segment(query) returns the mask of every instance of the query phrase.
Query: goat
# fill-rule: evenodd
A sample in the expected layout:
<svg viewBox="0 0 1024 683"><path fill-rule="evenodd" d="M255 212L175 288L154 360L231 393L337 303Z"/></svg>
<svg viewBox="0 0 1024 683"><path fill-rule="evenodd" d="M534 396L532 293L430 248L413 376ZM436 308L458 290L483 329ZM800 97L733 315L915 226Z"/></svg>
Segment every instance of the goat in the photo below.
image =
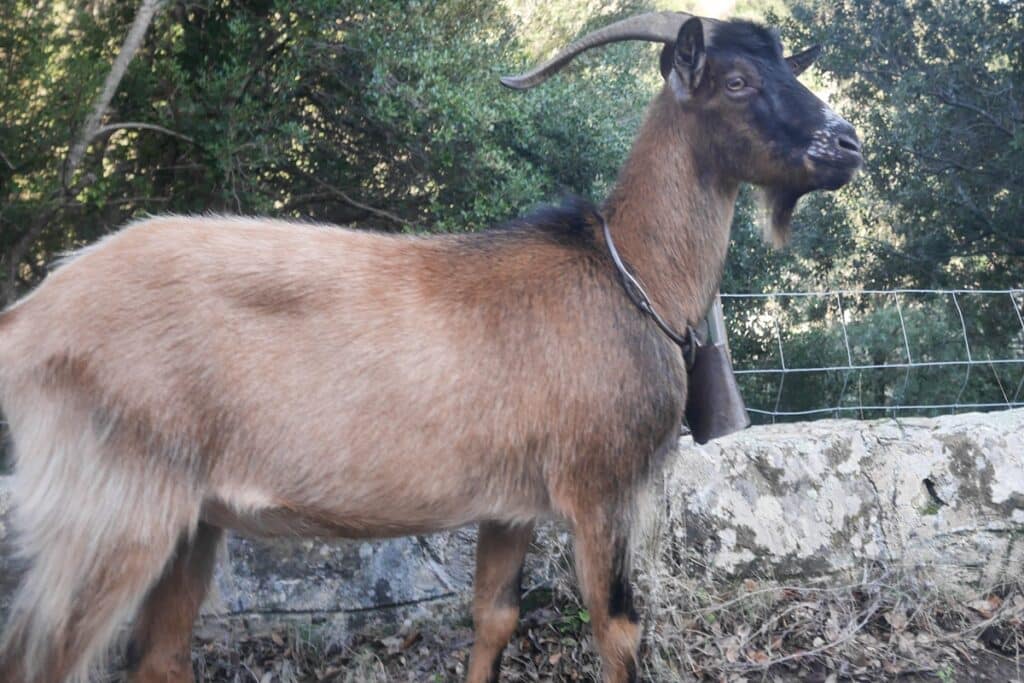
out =
<svg viewBox="0 0 1024 683"><path fill-rule="evenodd" d="M16 461L16 527L29 567L11 610L0 653L0 677L6 682L81 680L127 619L134 617L129 646L132 681L191 681L190 630L209 582L221 530L360 538L410 534L480 524L468 681L497 681L502 651L518 623L520 571L536 520L557 517L574 533L576 566L607 682L636 680L640 631L631 585L630 538L639 496L675 446L684 416L688 377L680 350L634 305L609 257L604 225L664 320L678 330L703 318L720 280L738 188L745 181L765 188L774 233L785 238L795 203L805 192L842 187L862 164L855 130L795 80L816 50L784 59L776 34L754 23L714 21L666 11L632 17L593 32L525 76L503 79L510 88L532 88L589 47L637 38L664 43L660 67L665 78L612 192L600 210L580 200L484 233L426 237L389 235L265 219L157 217L138 222L79 252L0 317L0 402L9 419Z"/></svg>

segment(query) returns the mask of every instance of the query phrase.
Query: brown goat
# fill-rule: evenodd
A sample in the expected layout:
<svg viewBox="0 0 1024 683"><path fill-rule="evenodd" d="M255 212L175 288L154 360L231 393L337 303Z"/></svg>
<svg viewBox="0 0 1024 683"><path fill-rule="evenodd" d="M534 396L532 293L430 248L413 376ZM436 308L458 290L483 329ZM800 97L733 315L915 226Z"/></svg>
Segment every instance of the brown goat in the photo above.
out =
<svg viewBox="0 0 1024 683"><path fill-rule="evenodd" d="M209 582L221 528L264 534L370 537L410 534L480 523L473 617L476 631L467 680L497 681L500 654L518 622L520 569L536 520L555 517L574 531L577 571L608 681L636 680L640 632L630 584L630 532L638 496L675 446L683 418L688 376L679 350L629 299L608 254L598 210L578 201L482 234L427 237L394 236L262 219L161 217L137 223L76 254L29 296L0 316L0 400L10 422L16 461L16 525L29 569L12 608L0 655L0 678L9 683L54 682L83 677L124 621L135 618L130 649L134 681L191 681L190 630ZM588 47L627 38L660 41L665 86L655 99L603 214L625 261L644 283L658 312L678 330L702 318L718 286L738 187L744 181L765 187L776 233L784 236L796 199L815 189L836 189L851 178L861 161L854 131L794 79L813 57L783 58L776 36L756 25L658 13L627 19L586 37L528 76L505 80L512 88L534 86Z"/></svg>

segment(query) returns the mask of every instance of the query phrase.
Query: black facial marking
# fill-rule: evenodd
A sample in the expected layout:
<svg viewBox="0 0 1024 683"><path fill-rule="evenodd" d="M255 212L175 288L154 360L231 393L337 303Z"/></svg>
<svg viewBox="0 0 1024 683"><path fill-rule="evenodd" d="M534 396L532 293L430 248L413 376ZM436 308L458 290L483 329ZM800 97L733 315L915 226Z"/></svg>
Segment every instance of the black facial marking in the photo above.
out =
<svg viewBox="0 0 1024 683"><path fill-rule="evenodd" d="M794 151L802 155L810 141L814 131L818 129L823 121L820 103L812 94L801 86L790 73L785 73L778 67L765 67L762 71L766 76L767 85L752 112L759 131L787 151Z"/></svg>
<svg viewBox="0 0 1024 683"><path fill-rule="evenodd" d="M766 189L774 237L780 244L787 234L793 210L799 197L811 191L838 189L852 178L858 163L858 142L853 128L831 113L827 106L797 79L794 72L809 65L821 50L815 47L785 60L779 39L773 31L749 22L733 21L716 25L708 50L713 87L708 97L706 109L696 108L707 142L697 144L698 162L733 180L752 183ZM737 76L753 86L740 97L727 91L726 84Z"/></svg>
<svg viewBox="0 0 1024 683"><path fill-rule="evenodd" d="M777 35L772 30L754 23L740 20L719 23L715 30L712 43L713 49L719 46L726 48L741 50L745 55L768 62L779 61L782 57L782 47Z"/></svg>

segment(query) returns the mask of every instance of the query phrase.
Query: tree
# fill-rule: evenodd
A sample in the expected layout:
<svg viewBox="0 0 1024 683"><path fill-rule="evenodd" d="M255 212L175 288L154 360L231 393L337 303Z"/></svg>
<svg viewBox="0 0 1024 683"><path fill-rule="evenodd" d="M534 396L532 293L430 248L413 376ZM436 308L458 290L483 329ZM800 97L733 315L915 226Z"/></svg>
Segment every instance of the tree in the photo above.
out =
<svg viewBox="0 0 1024 683"><path fill-rule="evenodd" d="M147 129L175 135L172 131L151 124L123 123L101 125L111 101L163 0L143 0L85 121L77 137L69 141L70 148L58 169L51 164L35 165L27 175L34 175L36 194L45 196L44 206L40 206L36 214L19 225L8 220L12 227L4 232L6 273L3 296L6 301L13 300L23 261L37 243L66 210L75 208L76 196L92 178L89 174L79 178L77 174L87 148L101 138L123 129ZM3 36L4 55L12 62L20 58L15 56L21 47L18 35L12 32ZM45 25L41 13L22 6L22 15L38 29ZM13 181L19 170L7 155L0 152ZM14 182L14 190L18 195L32 194L25 184ZM12 70L13 79L5 81L3 85L19 87L18 73ZM31 55L26 61L33 66L55 66L52 62L32 61ZM37 155L34 160L47 159L46 155ZM6 183L0 175L0 189ZM0 222L5 218L0 211ZM36 49L46 49L35 44Z"/></svg>
<svg viewBox="0 0 1024 683"><path fill-rule="evenodd" d="M500 88L497 76L525 65L534 46L521 43L508 8L463 0L439 3L333 0L277 0L170 2L91 130L70 155L78 171L69 191L62 188L61 173L69 146L91 110L75 91L98 92L118 49L111 37L124 35L137 7L132 1L110 0L89 13L19 2L5 6L0 46L9 77L0 84L0 150L6 159L0 177L6 298L38 281L55 253L85 244L133 217L156 211L256 213L314 219L386 230L473 230L510 217L566 192L602 197L625 153L657 71L654 50L640 46L617 46L526 97ZM577 21L570 11L565 27Z"/></svg>

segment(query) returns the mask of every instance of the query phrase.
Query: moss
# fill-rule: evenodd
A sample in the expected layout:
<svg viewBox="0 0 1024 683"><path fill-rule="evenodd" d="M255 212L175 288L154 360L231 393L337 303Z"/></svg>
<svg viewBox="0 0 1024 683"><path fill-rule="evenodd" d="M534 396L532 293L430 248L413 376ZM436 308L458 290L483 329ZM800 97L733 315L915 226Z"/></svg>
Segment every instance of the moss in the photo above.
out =
<svg viewBox="0 0 1024 683"><path fill-rule="evenodd" d="M831 444L824 452L830 464L835 468L848 460L852 455L852 449L848 440L844 439Z"/></svg>
<svg viewBox="0 0 1024 683"><path fill-rule="evenodd" d="M967 436L958 434L942 437L942 442L949 455L951 471L960 479L960 497L975 500L993 507L1008 516L1016 509L1024 509L1024 496L1017 494L1012 495L1005 501L996 504L993 500L993 482L995 473L991 465L985 462L982 467L977 467L977 461L985 457L976 444Z"/></svg>

